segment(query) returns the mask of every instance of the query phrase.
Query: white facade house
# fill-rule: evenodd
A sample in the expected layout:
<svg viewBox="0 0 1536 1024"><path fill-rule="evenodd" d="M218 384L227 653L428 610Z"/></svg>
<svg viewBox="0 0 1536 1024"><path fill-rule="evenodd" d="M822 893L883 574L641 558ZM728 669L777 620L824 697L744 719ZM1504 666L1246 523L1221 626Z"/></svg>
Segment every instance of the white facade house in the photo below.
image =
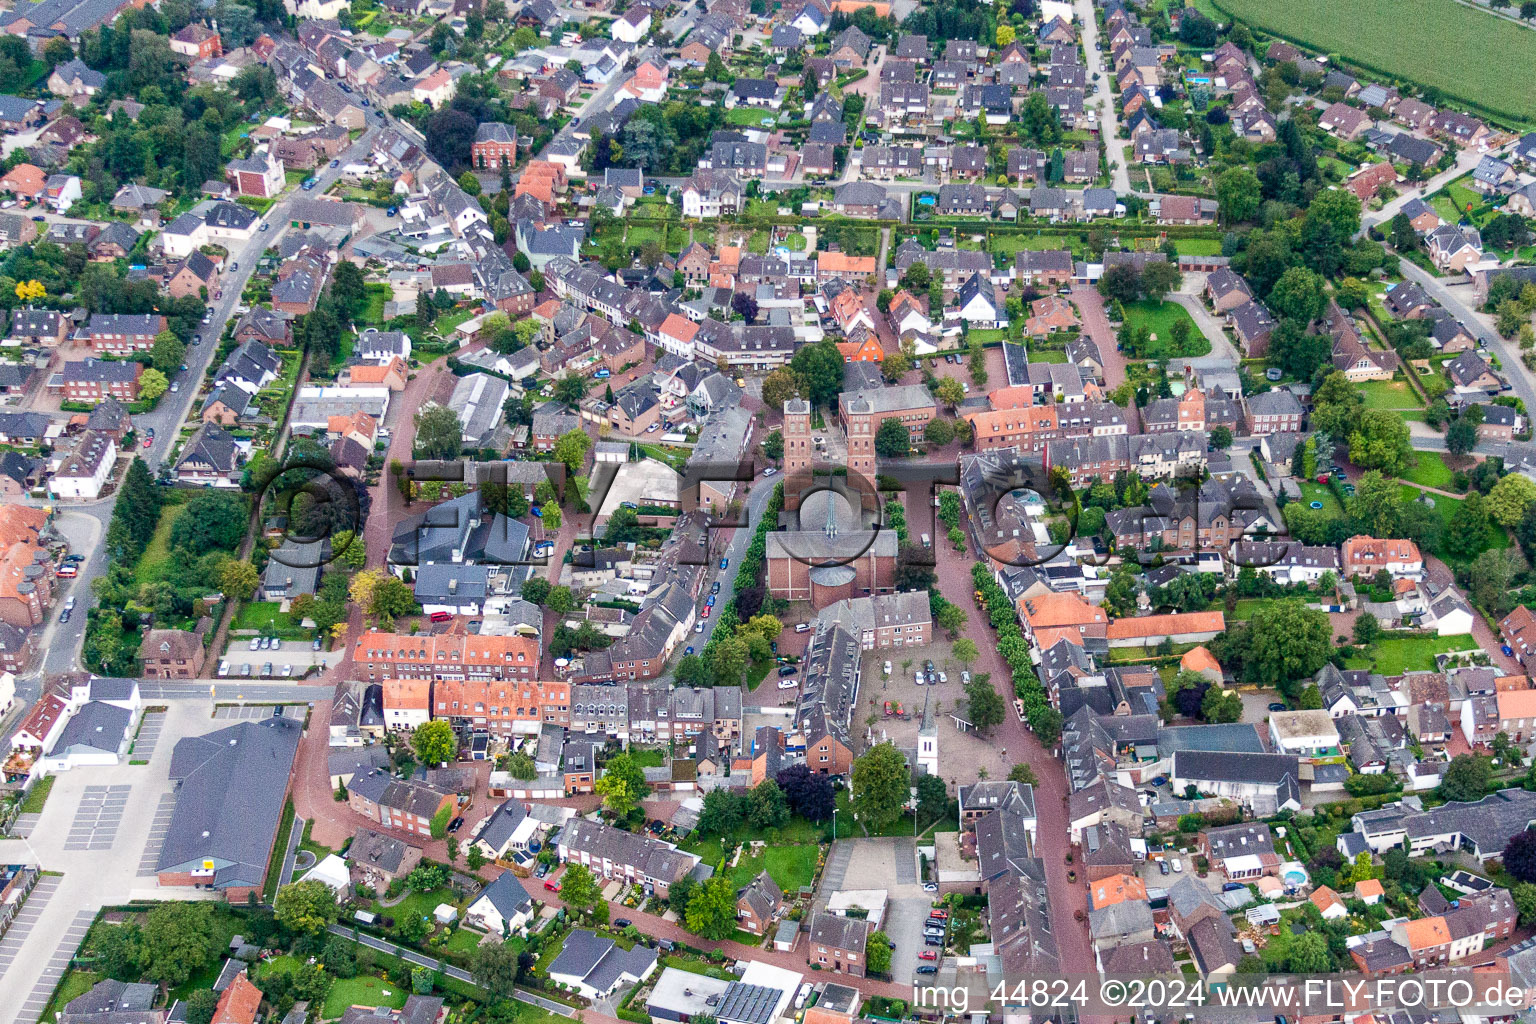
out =
<svg viewBox="0 0 1536 1024"><path fill-rule="evenodd" d="M650 10L644 7L632 7L611 24L611 34L613 39L637 45L650 31L652 26L652 16Z"/></svg>
<svg viewBox="0 0 1536 1024"><path fill-rule="evenodd" d="M509 935L521 929L533 919L535 905L515 875L510 872L503 872L467 908L465 919L467 923L495 935Z"/></svg>
<svg viewBox="0 0 1536 1024"><path fill-rule="evenodd" d="M1334 721L1327 710L1301 710L1271 713L1269 717L1269 732L1274 750L1303 757L1314 757L1337 751L1341 740Z"/></svg>
<svg viewBox="0 0 1536 1024"><path fill-rule="evenodd" d="M108 434L88 432L73 452L64 458L52 475L49 485L54 495L60 498L91 500L99 498L111 476L117 459L118 449L115 440Z"/></svg>

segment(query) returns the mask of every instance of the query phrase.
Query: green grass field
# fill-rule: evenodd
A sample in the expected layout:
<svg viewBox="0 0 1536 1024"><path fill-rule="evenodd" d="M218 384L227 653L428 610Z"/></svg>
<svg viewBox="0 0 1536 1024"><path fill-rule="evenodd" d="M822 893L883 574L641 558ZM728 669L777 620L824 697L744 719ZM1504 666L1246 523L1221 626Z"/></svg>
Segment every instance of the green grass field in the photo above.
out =
<svg viewBox="0 0 1536 1024"><path fill-rule="evenodd" d="M792 893L802 886L810 886L814 878L819 846L814 845L769 845L754 856L743 856L729 874L734 886L744 886L765 869L785 893Z"/></svg>
<svg viewBox="0 0 1536 1024"><path fill-rule="evenodd" d="M1357 390L1363 395L1365 408L1393 410L1422 408L1422 404L1406 382L1401 380L1363 382L1356 385Z"/></svg>
<svg viewBox="0 0 1536 1024"><path fill-rule="evenodd" d="M1248 24L1377 71L1441 89L1445 94L1524 120L1536 119L1536 92L1529 88L1529 69L1536 64L1536 34L1528 28L1447 0L1353 0L1324 5L1308 0L1214 0L1219 8Z"/></svg>
<svg viewBox="0 0 1536 1024"><path fill-rule="evenodd" d="M1452 482L1452 471L1445 463L1443 456L1436 452L1428 451L1420 451L1416 453L1417 464L1402 479L1424 486L1443 490L1450 489Z"/></svg>
<svg viewBox="0 0 1536 1024"><path fill-rule="evenodd" d="M177 504L163 506L155 531L140 560L135 572L137 580L141 584L161 580L163 570L171 557L169 546L171 532L176 519L185 506Z"/></svg>
<svg viewBox="0 0 1536 1024"><path fill-rule="evenodd" d="M1146 299L1124 304L1127 319L1131 322L1145 325L1155 339L1148 344L1145 358L1205 356L1210 353L1210 342L1204 336L1187 311L1175 301L1167 300L1157 304ZM1173 324L1181 320L1187 322L1189 327L1189 340L1181 351L1174 351L1171 346L1171 331Z"/></svg>
<svg viewBox="0 0 1536 1024"><path fill-rule="evenodd" d="M404 988L393 982L373 976L360 976L349 979L339 979L334 982L325 1000L323 1013L326 1019L340 1018L353 1005L402 1008L409 994L408 988Z"/></svg>
<svg viewBox="0 0 1536 1024"><path fill-rule="evenodd" d="M1400 675L1409 671L1426 671L1435 669L1434 658L1436 654L1479 649L1478 641L1469 634L1443 637L1436 636L1420 637L1384 637L1376 646L1374 656L1348 659L1345 666L1350 669L1371 669L1386 676Z"/></svg>
<svg viewBox="0 0 1536 1024"><path fill-rule="evenodd" d="M1453 498L1438 494L1428 495L1434 502L1434 510L1446 528L1450 528L1452 518L1460 507L1461 499ZM1487 547L1493 549L1503 549L1510 546L1511 540L1508 531L1494 524L1490 529ZM1417 487L1406 483L1400 485L1400 492L1404 500L1416 500L1426 494Z"/></svg>
<svg viewBox="0 0 1536 1024"><path fill-rule="evenodd" d="M1344 510L1337 496L1328 485L1319 484L1313 481L1299 483L1303 496L1303 501L1309 504L1314 501L1322 502L1323 507L1322 511L1336 517L1344 515Z"/></svg>

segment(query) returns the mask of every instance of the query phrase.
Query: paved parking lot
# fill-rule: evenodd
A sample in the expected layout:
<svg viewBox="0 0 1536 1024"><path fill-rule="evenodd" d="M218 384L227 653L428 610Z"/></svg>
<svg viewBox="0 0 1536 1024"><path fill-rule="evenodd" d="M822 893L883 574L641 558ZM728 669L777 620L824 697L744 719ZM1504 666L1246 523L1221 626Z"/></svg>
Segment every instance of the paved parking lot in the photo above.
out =
<svg viewBox="0 0 1536 1024"><path fill-rule="evenodd" d="M29 812L19 814L9 833L10 837L21 838L30 838L42 814Z"/></svg>
<svg viewBox="0 0 1536 1024"><path fill-rule="evenodd" d="M148 761L154 754L164 727L166 716L164 712L146 712L143 717L140 729L134 743L131 755L132 760Z"/></svg>
<svg viewBox="0 0 1536 1024"><path fill-rule="evenodd" d="M176 795L172 793L163 793L160 798L150 825L150 829L139 867L139 874L143 876L155 874L164 838L169 828L176 802Z"/></svg>
<svg viewBox="0 0 1536 1024"><path fill-rule="evenodd" d="M34 1024L39 1021L54 990L67 970L72 959L86 935L96 913L90 910L82 910L77 912L67 931L47 963L28 997L17 1012L16 1020L25 1024Z"/></svg>
<svg viewBox="0 0 1536 1024"><path fill-rule="evenodd" d="M111 849L127 806L131 785L86 786L63 847L64 851L101 851Z"/></svg>
<svg viewBox="0 0 1536 1024"><path fill-rule="evenodd" d="M893 980L900 984L910 983L915 976L915 968L922 962L917 955L925 949L923 929L932 905L932 896L923 891L918 877L914 842L910 839L894 838L860 839L837 841L829 854L817 900L818 907L826 907L826 898L836 891L866 888L884 888L888 900L881 928L893 945L891 972Z"/></svg>
<svg viewBox="0 0 1536 1024"><path fill-rule="evenodd" d="M215 708L213 716L216 719L231 720L250 720L274 717L280 710L282 717L298 718L302 720L307 711L307 704L271 705L253 704L251 705L220 705Z"/></svg>
<svg viewBox="0 0 1536 1024"><path fill-rule="evenodd" d="M220 675L228 677L247 677L263 675L263 667L270 662L273 670L265 676L275 678L298 678L315 665L323 669L339 663L345 654L344 650L314 651L310 641L282 641L276 648L249 650L250 636L233 636L222 658ZM281 674L286 666L292 666L291 676L285 677Z"/></svg>
<svg viewBox="0 0 1536 1024"><path fill-rule="evenodd" d="M5 978L21 947L37 922L42 917L48 903L61 884L60 876L51 875L40 878L0 943L0 981Z"/></svg>

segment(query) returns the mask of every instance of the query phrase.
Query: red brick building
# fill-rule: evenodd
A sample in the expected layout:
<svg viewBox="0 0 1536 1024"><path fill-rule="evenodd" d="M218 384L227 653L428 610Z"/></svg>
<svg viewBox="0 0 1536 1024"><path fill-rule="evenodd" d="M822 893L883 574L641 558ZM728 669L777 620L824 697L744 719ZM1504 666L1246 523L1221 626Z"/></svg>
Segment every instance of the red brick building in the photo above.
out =
<svg viewBox="0 0 1536 1024"><path fill-rule="evenodd" d="M503 167L510 168L516 164L517 149L516 132L512 126L498 122L485 122L478 126L475 140L472 146L472 163L476 168L484 170L496 170Z"/></svg>
<svg viewBox="0 0 1536 1024"><path fill-rule="evenodd" d="M121 402L130 403L137 400L140 388L139 381L143 371L143 364L134 361L87 359L80 361L66 362L59 372L52 374L47 385L50 393L60 396L66 401L96 404L109 395Z"/></svg>

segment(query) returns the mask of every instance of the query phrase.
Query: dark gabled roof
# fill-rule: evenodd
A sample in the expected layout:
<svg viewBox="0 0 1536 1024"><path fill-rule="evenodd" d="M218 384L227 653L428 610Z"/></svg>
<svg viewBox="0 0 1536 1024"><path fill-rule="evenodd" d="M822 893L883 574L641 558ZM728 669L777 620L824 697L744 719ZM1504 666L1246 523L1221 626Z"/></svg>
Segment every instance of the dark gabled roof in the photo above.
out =
<svg viewBox="0 0 1536 1024"><path fill-rule="evenodd" d="M240 723L204 736L184 738L175 744L169 775L178 784L176 805L157 862L157 871L188 870L188 865L210 859L215 861L214 887L262 885L303 727L302 720L282 716Z"/></svg>

